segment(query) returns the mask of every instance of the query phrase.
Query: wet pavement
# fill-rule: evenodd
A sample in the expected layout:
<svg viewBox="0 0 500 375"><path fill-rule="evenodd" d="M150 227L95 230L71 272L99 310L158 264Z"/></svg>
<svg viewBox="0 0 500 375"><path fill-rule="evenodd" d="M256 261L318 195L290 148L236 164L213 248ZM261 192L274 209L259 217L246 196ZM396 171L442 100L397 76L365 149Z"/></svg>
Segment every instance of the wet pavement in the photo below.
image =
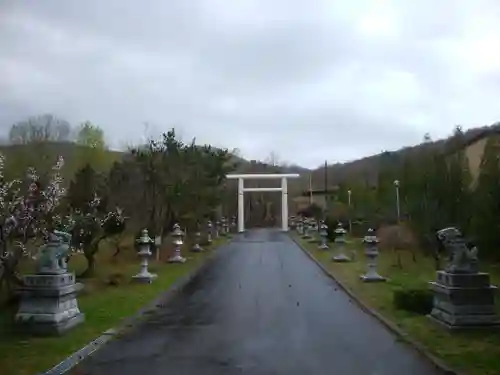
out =
<svg viewBox="0 0 500 375"><path fill-rule="evenodd" d="M266 375L276 374L291 375L436 375L440 373L407 346L400 342L377 321L364 312L293 243L285 234L269 229L252 231L236 237L231 243L220 249L212 265L201 275L193 280L183 292L134 331L106 345L83 362L75 373L94 375L210 375L239 374Z"/></svg>

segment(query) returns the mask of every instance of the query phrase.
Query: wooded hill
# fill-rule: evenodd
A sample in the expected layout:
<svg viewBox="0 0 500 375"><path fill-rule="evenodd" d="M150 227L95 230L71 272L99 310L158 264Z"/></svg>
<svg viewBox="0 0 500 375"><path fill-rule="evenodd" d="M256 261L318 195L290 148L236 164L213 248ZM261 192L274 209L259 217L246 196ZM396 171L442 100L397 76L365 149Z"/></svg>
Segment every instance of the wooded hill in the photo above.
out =
<svg viewBox="0 0 500 375"><path fill-rule="evenodd" d="M62 142L48 141L24 144L4 145L0 145L0 152L6 157L6 174L16 176L16 170L24 170L28 167L33 166L42 173L47 171L51 167L58 156L62 156L66 162L62 172L66 182L70 181L77 170L89 159L88 156L94 153L87 147L68 141ZM266 163L254 160L250 161L233 154L231 162L236 163L237 167L234 173L294 173L305 174L311 172L307 168L303 168L298 166L273 166ZM93 155L92 165L96 170L107 171L115 161L121 161L126 155L127 151L105 150L97 158Z"/></svg>
<svg viewBox="0 0 500 375"><path fill-rule="evenodd" d="M463 141L460 145L451 143L452 134L447 138L433 141L426 135L422 143L411 147L404 147L395 151L386 151L381 153L345 163L338 163L327 166L327 179L328 189L342 183L347 183L354 180L357 181L361 180L369 184L375 185L377 180L378 172L381 166L386 163L398 163L409 157L413 158L417 158L421 155L431 150L446 153L452 153L461 148L467 147L481 139L496 134L500 134L500 123L496 123L492 125L469 129L463 133ZM324 167L320 167L312 171L312 183L313 189L324 189Z"/></svg>
<svg viewBox="0 0 500 375"><path fill-rule="evenodd" d="M421 144L394 151L386 151L381 153L345 163L329 164L327 170L327 181L328 189L341 183L347 183L354 180L375 184L380 166L384 163L396 163L410 156L417 157L421 154L432 149L444 152L452 152L454 147L465 147L477 141L492 134L500 134L500 122L493 125L475 128L465 131L463 145L450 145L451 134L449 138L432 141L427 136ZM66 160L63 175L68 182L75 172L85 161L84 154L88 151L87 147L70 142L60 142L48 141L25 144L1 145L0 150L6 157L6 173L15 175L15 170L23 170L29 166L33 166L43 172L52 165L56 157L60 155ZM323 189L325 179L324 167L319 167L313 170L295 165L275 166L265 162L253 160L248 160L233 154L233 161L237 163L237 169L234 173L299 173L302 178L290 181L291 193L309 189L309 179L312 172L312 189ZM95 168L104 171L109 169L114 162L123 159L125 151L107 150L100 157Z"/></svg>

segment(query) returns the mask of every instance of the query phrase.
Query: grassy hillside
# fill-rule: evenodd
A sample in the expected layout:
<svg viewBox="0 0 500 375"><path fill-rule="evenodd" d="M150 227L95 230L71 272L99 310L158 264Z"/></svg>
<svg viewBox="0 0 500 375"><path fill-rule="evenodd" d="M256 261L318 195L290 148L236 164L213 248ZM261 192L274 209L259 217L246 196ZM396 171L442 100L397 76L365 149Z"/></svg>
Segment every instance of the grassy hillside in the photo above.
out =
<svg viewBox="0 0 500 375"><path fill-rule="evenodd" d="M6 157L6 174L8 178L20 177L20 173L24 173L28 167L33 167L41 174L48 172L60 155L64 158L65 163L62 174L66 181L69 181L73 176L75 172L84 162L89 149L69 142L46 142L42 143L26 145L6 145L0 146L0 152ZM120 152L106 150L99 158L100 167L97 169L106 170L116 161L121 160L124 154Z"/></svg>

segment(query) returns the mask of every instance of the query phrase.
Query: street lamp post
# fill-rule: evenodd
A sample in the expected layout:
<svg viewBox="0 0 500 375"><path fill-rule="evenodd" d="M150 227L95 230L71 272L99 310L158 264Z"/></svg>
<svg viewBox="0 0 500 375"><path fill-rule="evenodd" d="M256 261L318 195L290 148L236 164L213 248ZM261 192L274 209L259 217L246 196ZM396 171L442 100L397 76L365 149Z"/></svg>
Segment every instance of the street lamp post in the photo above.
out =
<svg viewBox="0 0 500 375"><path fill-rule="evenodd" d="M397 218L398 224L400 221L400 201L399 192L400 182L399 180L395 180L394 183L396 194L396 204L397 214Z"/></svg>
<svg viewBox="0 0 500 375"><path fill-rule="evenodd" d="M351 198L352 192L350 189L346 192L348 193L348 198L349 216L349 233L352 233L352 221L351 214L352 216L351 203Z"/></svg>

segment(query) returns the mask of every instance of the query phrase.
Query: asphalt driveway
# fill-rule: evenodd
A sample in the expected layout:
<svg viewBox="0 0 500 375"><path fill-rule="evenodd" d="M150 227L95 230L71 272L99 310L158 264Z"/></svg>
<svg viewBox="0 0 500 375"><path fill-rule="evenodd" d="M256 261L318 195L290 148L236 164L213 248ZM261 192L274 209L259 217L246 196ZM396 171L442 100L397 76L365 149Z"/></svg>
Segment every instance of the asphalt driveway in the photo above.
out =
<svg viewBox="0 0 500 375"><path fill-rule="evenodd" d="M231 243L220 249L213 264L167 305L132 332L111 342L85 360L77 369L78 374L101 375L210 375L239 374L266 375L276 374L291 375L432 375L440 373L405 344L400 342L377 321L363 311L329 278L308 258L287 235L267 228L248 232L235 238Z"/></svg>

